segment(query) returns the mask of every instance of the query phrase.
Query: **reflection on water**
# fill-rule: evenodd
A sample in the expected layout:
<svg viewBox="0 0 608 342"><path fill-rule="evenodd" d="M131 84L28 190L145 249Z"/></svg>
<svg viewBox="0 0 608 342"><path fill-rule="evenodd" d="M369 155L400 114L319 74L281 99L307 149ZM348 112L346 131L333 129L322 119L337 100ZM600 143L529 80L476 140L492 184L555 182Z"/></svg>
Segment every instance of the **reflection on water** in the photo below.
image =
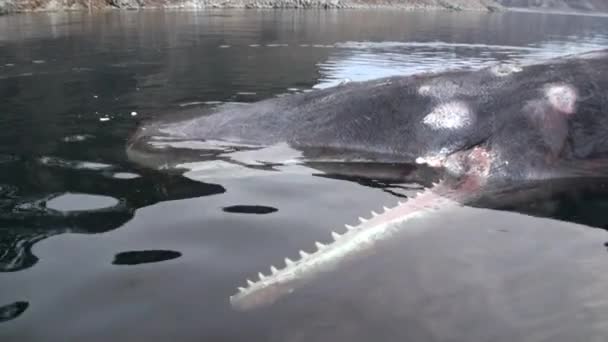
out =
<svg viewBox="0 0 608 342"><path fill-rule="evenodd" d="M0 322L6 321L14 319L23 313L28 307L30 303L19 301L8 305L0 306Z"/></svg>
<svg viewBox="0 0 608 342"><path fill-rule="evenodd" d="M267 214L272 213L278 211L278 209L272 207L257 205L233 205L235 206L223 207L223 211L230 213L256 214Z"/></svg>
<svg viewBox="0 0 608 342"><path fill-rule="evenodd" d="M568 54L576 54L604 47L608 42L608 38L604 36L598 36L583 42L550 41L527 46L508 46L492 44L430 42L347 42L336 44L340 51L331 55L329 59L319 65L322 76L315 88L323 88L336 85L345 80L360 81L399 74L404 75L426 72L447 68L479 68L495 64L499 61L518 62L534 62Z"/></svg>
<svg viewBox="0 0 608 342"><path fill-rule="evenodd" d="M217 194L225 191L223 186L190 181L181 177L153 174L146 177L130 179L109 178L97 173L80 174L80 169L54 169L49 173L44 170L36 170L37 174L23 179L30 181L19 184L20 188L14 187L10 197L2 200L2 210L0 214L0 271L16 271L33 265L37 259L30 251L33 244L47 237L62 233L101 233L120 227L132 218L137 208L148 206L161 201L182 199ZM72 193L57 197L55 193L61 190ZM53 195L36 195L45 192ZM100 192L107 196L94 195Z"/></svg>
<svg viewBox="0 0 608 342"><path fill-rule="evenodd" d="M118 173L114 173L111 175L113 178L122 179L132 179L141 177L138 174L129 172L116 172Z"/></svg>
<svg viewBox="0 0 608 342"><path fill-rule="evenodd" d="M110 169L114 166L107 164L94 162L80 161L65 160L60 158L52 157L40 157L39 162L47 166L51 166L58 167L78 169L89 170L99 170Z"/></svg>
<svg viewBox="0 0 608 342"><path fill-rule="evenodd" d="M139 168L127 161L125 143L141 122L204 105L249 102L351 81L451 67L476 68L496 62L528 61L603 47L608 43L608 18L517 13L473 13L357 11L267 11L144 12L84 14L80 13L37 14L0 17L0 250L0 341L130 340L231 341L350 340L403 340L510 341L529 335L540 341L555 331L564 342L606 336L602 320L608 312L603 304L605 236L596 230L526 216L467 209L428 224L437 229L412 229L431 233L396 241L362 264L327 277L269 310L241 317L230 311L226 300L244 276L284 257L295 257L301 247L329 238L329 232L363 214L412 195L436 179L432 170L404 165L345 164L335 161L300 166L276 164L292 157L287 149L257 150L247 147L219 146L204 156L199 141L180 146L158 141L167 153L163 173ZM549 185L538 201L483 203L479 205L604 228L607 198L599 180L589 185L563 188ZM121 265L152 263L143 267L115 267L109 261Z"/></svg>
<svg viewBox="0 0 608 342"><path fill-rule="evenodd" d="M111 197L85 194L74 194L68 193L66 194L62 194L56 197L49 199L46 203L46 207L50 209L66 213L77 211L87 211L101 209L116 206L119 202L118 200Z"/></svg>
<svg viewBox="0 0 608 342"><path fill-rule="evenodd" d="M175 251L163 250L147 250L143 251L134 251L124 252L116 254L112 263L114 265L135 265L147 263L154 263L179 258L181 255L181 253Z"/></svg>

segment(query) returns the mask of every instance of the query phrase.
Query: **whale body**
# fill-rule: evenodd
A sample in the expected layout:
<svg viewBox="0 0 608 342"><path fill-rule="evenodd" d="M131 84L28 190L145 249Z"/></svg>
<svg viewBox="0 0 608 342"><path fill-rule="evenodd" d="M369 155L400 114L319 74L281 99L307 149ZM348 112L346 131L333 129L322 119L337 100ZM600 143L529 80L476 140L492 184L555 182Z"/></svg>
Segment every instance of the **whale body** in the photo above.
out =
<svg viewBox="0 0 608 342"><path fill-rule="evenodd" d="M608 170L606 160L608 153L608 49L527 64L500 64L478 70L453 70L407 76L397 76L363 82L349 83L330 88L264 100L253 104L227 104L212 108L193 109L177 118L144 124L129 141L127 152L132 161L148 167L167 167L177 147L212 142L219 146L250 150L283 145L298 153L299 161L332 161L383 164L419 164L441 173L441 181L393 208L361 218L358 226L348 226L345 234L332 233L334 242L328 245L317 243L314 252L302 252L299 261L286 259L281 267L270 266L269 271L259 273L255 281L248 280L230 300L235 308L246 309L271 303L282 296L296 290L314 275L332 270L343 262L361 255L405 228L403 223L410 219L440 212L444 208L468 204L484 196L490 198L530 183L551 179L572 179L604 176Z"/></svg>

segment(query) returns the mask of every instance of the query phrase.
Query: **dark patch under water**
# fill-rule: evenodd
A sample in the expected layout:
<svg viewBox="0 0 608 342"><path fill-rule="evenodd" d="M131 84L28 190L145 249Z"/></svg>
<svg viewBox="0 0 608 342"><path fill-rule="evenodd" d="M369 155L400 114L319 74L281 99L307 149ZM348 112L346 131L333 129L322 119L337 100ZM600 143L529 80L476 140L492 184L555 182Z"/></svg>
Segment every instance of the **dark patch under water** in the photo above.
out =
<svg viewBox="0 0 608 342"><path fill-rule="evenodd" d="M0 322L11 320L16 318L24 312L28 307L30 303L19 301L8 305L0 306Z"/></svg>
<svg viewBox="0 0 608 342"><path fill-rule="evenodd" d="M272 213L278 211L278 209L272 207L257 205L236 205L232 206L222 208L226 212L231 213L254 214L267 214Z"/></svg>
<svg viewBox="0 0 608 342"><path fill-rule="evenodd" d="M542 201L499 208L551 219L469 209L446 214L404 230L404 237L389 243L362 262L323 276L305 289L268 308L244 314L232 312L227 299L245 279L313 245L315 240L328 242L330 232L412 195L430 180L404 185L388 179L348 177L348 165L333 168L344 175L315 171L305 175L278 172L266 164L254 171L271 172L271 177L229 177L221 171L208 179L195 172L184 177L178 170L146 170L127 160L125 145L140 123L195 106L231 102L246 102L338 84L346 79L358 80L451 67L476 67L497 61L531 60L602 47L608 42L608 20L602 17L521 13L474 13L367 11L244 11L144 12L44 13L0 17L0 305L0 341L404 341L579 341L602 340L608 333L605 323L606 253L604 231L591 228L607 227L605 211L608 198L601 186L575 188ZM123 267L145 263L147 267Z"/></svg>
<svg viewBox="0 0 608 342"><path fill-rule="evenodd" d="M136 265L140 264L160 262L175 259L180 257L181 253L175 251L161 250L145 250L143 251L136 251L122 252L117 254L114 259L112 263L114 265Z"/></svg>

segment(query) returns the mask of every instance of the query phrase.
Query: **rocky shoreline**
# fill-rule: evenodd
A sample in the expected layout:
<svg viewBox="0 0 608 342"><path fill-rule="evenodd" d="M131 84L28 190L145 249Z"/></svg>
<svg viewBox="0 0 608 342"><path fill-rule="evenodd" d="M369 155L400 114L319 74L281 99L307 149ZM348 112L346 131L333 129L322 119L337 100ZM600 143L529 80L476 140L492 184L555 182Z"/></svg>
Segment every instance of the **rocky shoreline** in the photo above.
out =
<svg viewBox="0 0 608 342"><path fill-rule="evenodd" d="M147 9L199 9L242 8L265 9L360 9L385 8L410 10L428 9L439 10L466 10L491 11L502 10L502 6L494 0L0 0L0 14L5 13L47 11L75 11L90 10L94 11L110 9L128 9L132 10Z"/></svg>
<svg viewBox="0 0 608 342"><path fill-rule="evenodd" d="M409 10L445 10L460 11L464 10L487 11L498 11L512 8L549 11L553 10L583 12L608 12L608 0L0 0L0 14L24 12L51 11L95 11L117 9L135 10L146 9L185 9L189 10L234 8L273 9L368 9L379 8Z"/></svg>

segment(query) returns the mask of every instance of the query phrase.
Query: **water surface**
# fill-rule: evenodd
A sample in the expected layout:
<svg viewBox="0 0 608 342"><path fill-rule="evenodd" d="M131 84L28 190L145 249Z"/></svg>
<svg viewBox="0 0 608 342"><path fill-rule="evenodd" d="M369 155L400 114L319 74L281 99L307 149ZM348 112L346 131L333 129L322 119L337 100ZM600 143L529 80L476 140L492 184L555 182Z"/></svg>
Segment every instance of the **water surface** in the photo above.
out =
<svg viewBox="0 0 608 342"><path fill-rule="evenodd" d="M360 263L328 275L272 307L244 314L231 311L227 299L245 279L318 241L329 241L329 232L417 190L418 184L390 184L374 179L338 177L307 172L237 173L204 170L186 175L139 168L126 158L124 146L140 122L168 115L192 106L232 102L247 102L359 80L452 67L477 68L501 61L530 61L605 47L608 42L608 17L526 13L470 13L378 11L244 11L144 12L34 14L0 17L0 341L14 341L408 341L603 341L606 334L606 237L602 228L608 227L604 213L608 203L599 186L561 194L551 200L502 211L460 209L424 222L413 222L411 232Z"/></svg>

